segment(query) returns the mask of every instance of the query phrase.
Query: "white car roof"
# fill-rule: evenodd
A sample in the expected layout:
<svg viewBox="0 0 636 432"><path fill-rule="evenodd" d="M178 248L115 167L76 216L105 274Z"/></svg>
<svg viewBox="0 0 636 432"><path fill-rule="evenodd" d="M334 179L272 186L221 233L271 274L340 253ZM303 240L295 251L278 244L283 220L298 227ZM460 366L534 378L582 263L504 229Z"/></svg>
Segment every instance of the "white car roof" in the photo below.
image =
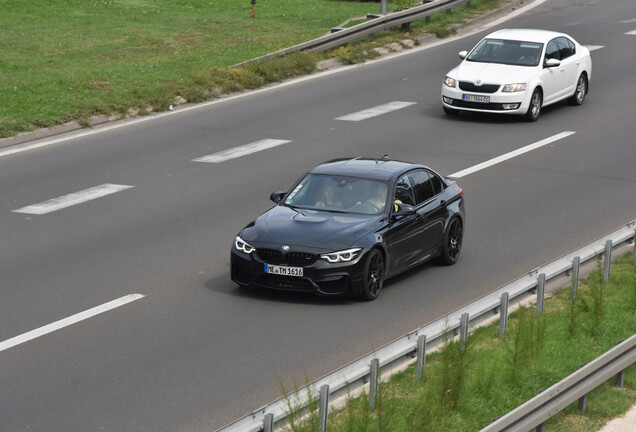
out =
<svg viewBox="0 0 636 432"><path fill-rule="evenodd" d="M514 40L533 42L547 43L548 42L556 37L563 36L573 40L571 37L563 33L553 31L536 29L502 29L487 35L486 38L492 38Z"/></svg>

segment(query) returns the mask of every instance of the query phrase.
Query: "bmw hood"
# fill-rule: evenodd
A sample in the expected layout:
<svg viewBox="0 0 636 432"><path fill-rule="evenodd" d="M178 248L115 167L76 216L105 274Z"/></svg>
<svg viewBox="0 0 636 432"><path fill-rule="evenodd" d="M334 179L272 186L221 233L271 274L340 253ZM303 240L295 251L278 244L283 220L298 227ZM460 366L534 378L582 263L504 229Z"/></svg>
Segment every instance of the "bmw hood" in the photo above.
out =
<svg viewBox="0 0 636 432"><path fill-rule="evenodd" d="M358 214L349 214L291 208L286 206L275 206L244 228L240 234L241 238L255 247L272 247L283 244L291 246L292 250L299 248L324 252L345 249L351 246L358 240L379 227L382 216L374 216Z"/></svg>
<svg viewBox="0 0 636 432"><path fill-rule="evenodd" d="M507 84L528 82L537 74L537 67L506 65L501 64L464 61L447 75L460 81L466 81L475 83L479 80L484 84Z"/></svg>

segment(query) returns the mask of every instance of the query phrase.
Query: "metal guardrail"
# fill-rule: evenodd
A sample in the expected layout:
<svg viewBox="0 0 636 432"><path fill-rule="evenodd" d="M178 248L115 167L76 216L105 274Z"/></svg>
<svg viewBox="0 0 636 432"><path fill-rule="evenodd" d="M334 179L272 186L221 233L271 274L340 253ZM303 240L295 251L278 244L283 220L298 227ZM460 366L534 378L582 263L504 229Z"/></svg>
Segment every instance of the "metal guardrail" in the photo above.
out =
<svg viewBox="0 0 636 432"><path fill-rule="evenodd" d="M551 417L577 400L581 401L589 392L615 375L622 373L626 368L636 362L636 335L633 336L581 368L577 371L502 417L479 432L526 432L542 425Z"/></svg>
<svg viewBox="0 0 636 432"><path fill-rule="evenodd" d="M428 17L436 13L447 10L465 3L470 3L471 0L434 0L419 6L396 12L383 15L373 15L374 18L367 21L323 36L306 42L231 66L234 68L252 62L273 58L300 51L315 52L323 51L335 47L381 30L387 30L391 27L408 23L420 19Z"/></svg>
<svg viewBox="0 0 636 432"><path fill-rule="evenodd" d="M543 295L546 283L555 288L562 286L572 273L578 277L579 267L588 264L596 268L595 257L603 255L611 259L611 251L625 247L633 241L636 250L636 219L606 235L576 250L535 269L466 305L389 343L378 349L328 374L284 397L264 406L216 431L217 432L258 432L266 429L265 424L285 424L289 411L290 400L295 408L306 407L311 400L317 401L316 389L328 388L327 397L332 400L354 393L369 383L377 366L382 367L382 376L387 376L411 363L418 354L441 346L445 334L458 334L470 325L476 325L500 315L501 323L506 321L509 301L517 304L535 295L539 301L538 292ZM609 275L609 265L605 265L605 270ZM418 368L422 361L418 358ZM502 299L506 299L505 305Z"/></svg>

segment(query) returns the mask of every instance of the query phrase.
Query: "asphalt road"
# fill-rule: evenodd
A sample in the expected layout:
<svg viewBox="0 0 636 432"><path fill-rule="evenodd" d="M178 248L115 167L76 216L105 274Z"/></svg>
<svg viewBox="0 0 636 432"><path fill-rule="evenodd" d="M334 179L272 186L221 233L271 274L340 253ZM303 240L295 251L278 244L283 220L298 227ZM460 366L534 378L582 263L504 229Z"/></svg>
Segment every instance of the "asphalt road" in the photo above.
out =
<svg viewBox="0 0 636 432"><path fill-rule="evenodd" d="M583 44L598 47L592 53L594 68L588 98L580 108L562 104L546 109L537 123L525 123L513 118L476 115L443 116L439 100L440 82L458 61L457 52L472 47L486 31L402 55L187 110L13 154L0 153L0 431L211 431L281 396L278 377L290 387L314 379L450 311L528 271L636 218L636 141L633 126L636 115L636 87L633 82L636 10L633 0L550 0L498 27L553 28L570 34ZM305 171L323 160L345 156L382 156L424 163L448 175L566 131L575 133L536 150L461 178L468 208L465 244L459 263L451 268L428 265L388 282L380 298L371 303L238 289L229 279L229 248L237 231L270 206L269 192L286 189ZM192 160L265 139L289 140L286 144L219 163L196 162ZM416 103L357 123L335 118L395 101ZM77 198L102 185L121 185L123 190L63 208L63 198ZM96 315L54 331L47 325L97 307ZM110 309L103 305L131 294L140 294L133 301Z"/></svg>

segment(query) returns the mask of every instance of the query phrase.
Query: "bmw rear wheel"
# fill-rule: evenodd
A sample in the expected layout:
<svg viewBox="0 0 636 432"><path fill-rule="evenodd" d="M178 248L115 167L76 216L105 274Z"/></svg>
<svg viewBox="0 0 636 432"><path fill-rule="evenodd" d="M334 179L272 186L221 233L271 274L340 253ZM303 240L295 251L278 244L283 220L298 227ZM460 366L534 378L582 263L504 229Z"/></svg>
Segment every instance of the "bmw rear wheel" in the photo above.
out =
<svg viewBox="0 0 636 432"><path fill-rule="evenodd" d="M361 295L364 300L373 300L377 298L383 286L385 272L383 256L377 248L370 251L365 264L364 281L363 289Z"/></svg>
<svg viewBox="0 0 636 432"><path fill-rule="evenodd" d="M451 220L447 229L444 235L444 242L440 259L443 264L448 265L454 264L458 260L462 245L463 237L463 227L460 219L456 217Z"/></svg>

